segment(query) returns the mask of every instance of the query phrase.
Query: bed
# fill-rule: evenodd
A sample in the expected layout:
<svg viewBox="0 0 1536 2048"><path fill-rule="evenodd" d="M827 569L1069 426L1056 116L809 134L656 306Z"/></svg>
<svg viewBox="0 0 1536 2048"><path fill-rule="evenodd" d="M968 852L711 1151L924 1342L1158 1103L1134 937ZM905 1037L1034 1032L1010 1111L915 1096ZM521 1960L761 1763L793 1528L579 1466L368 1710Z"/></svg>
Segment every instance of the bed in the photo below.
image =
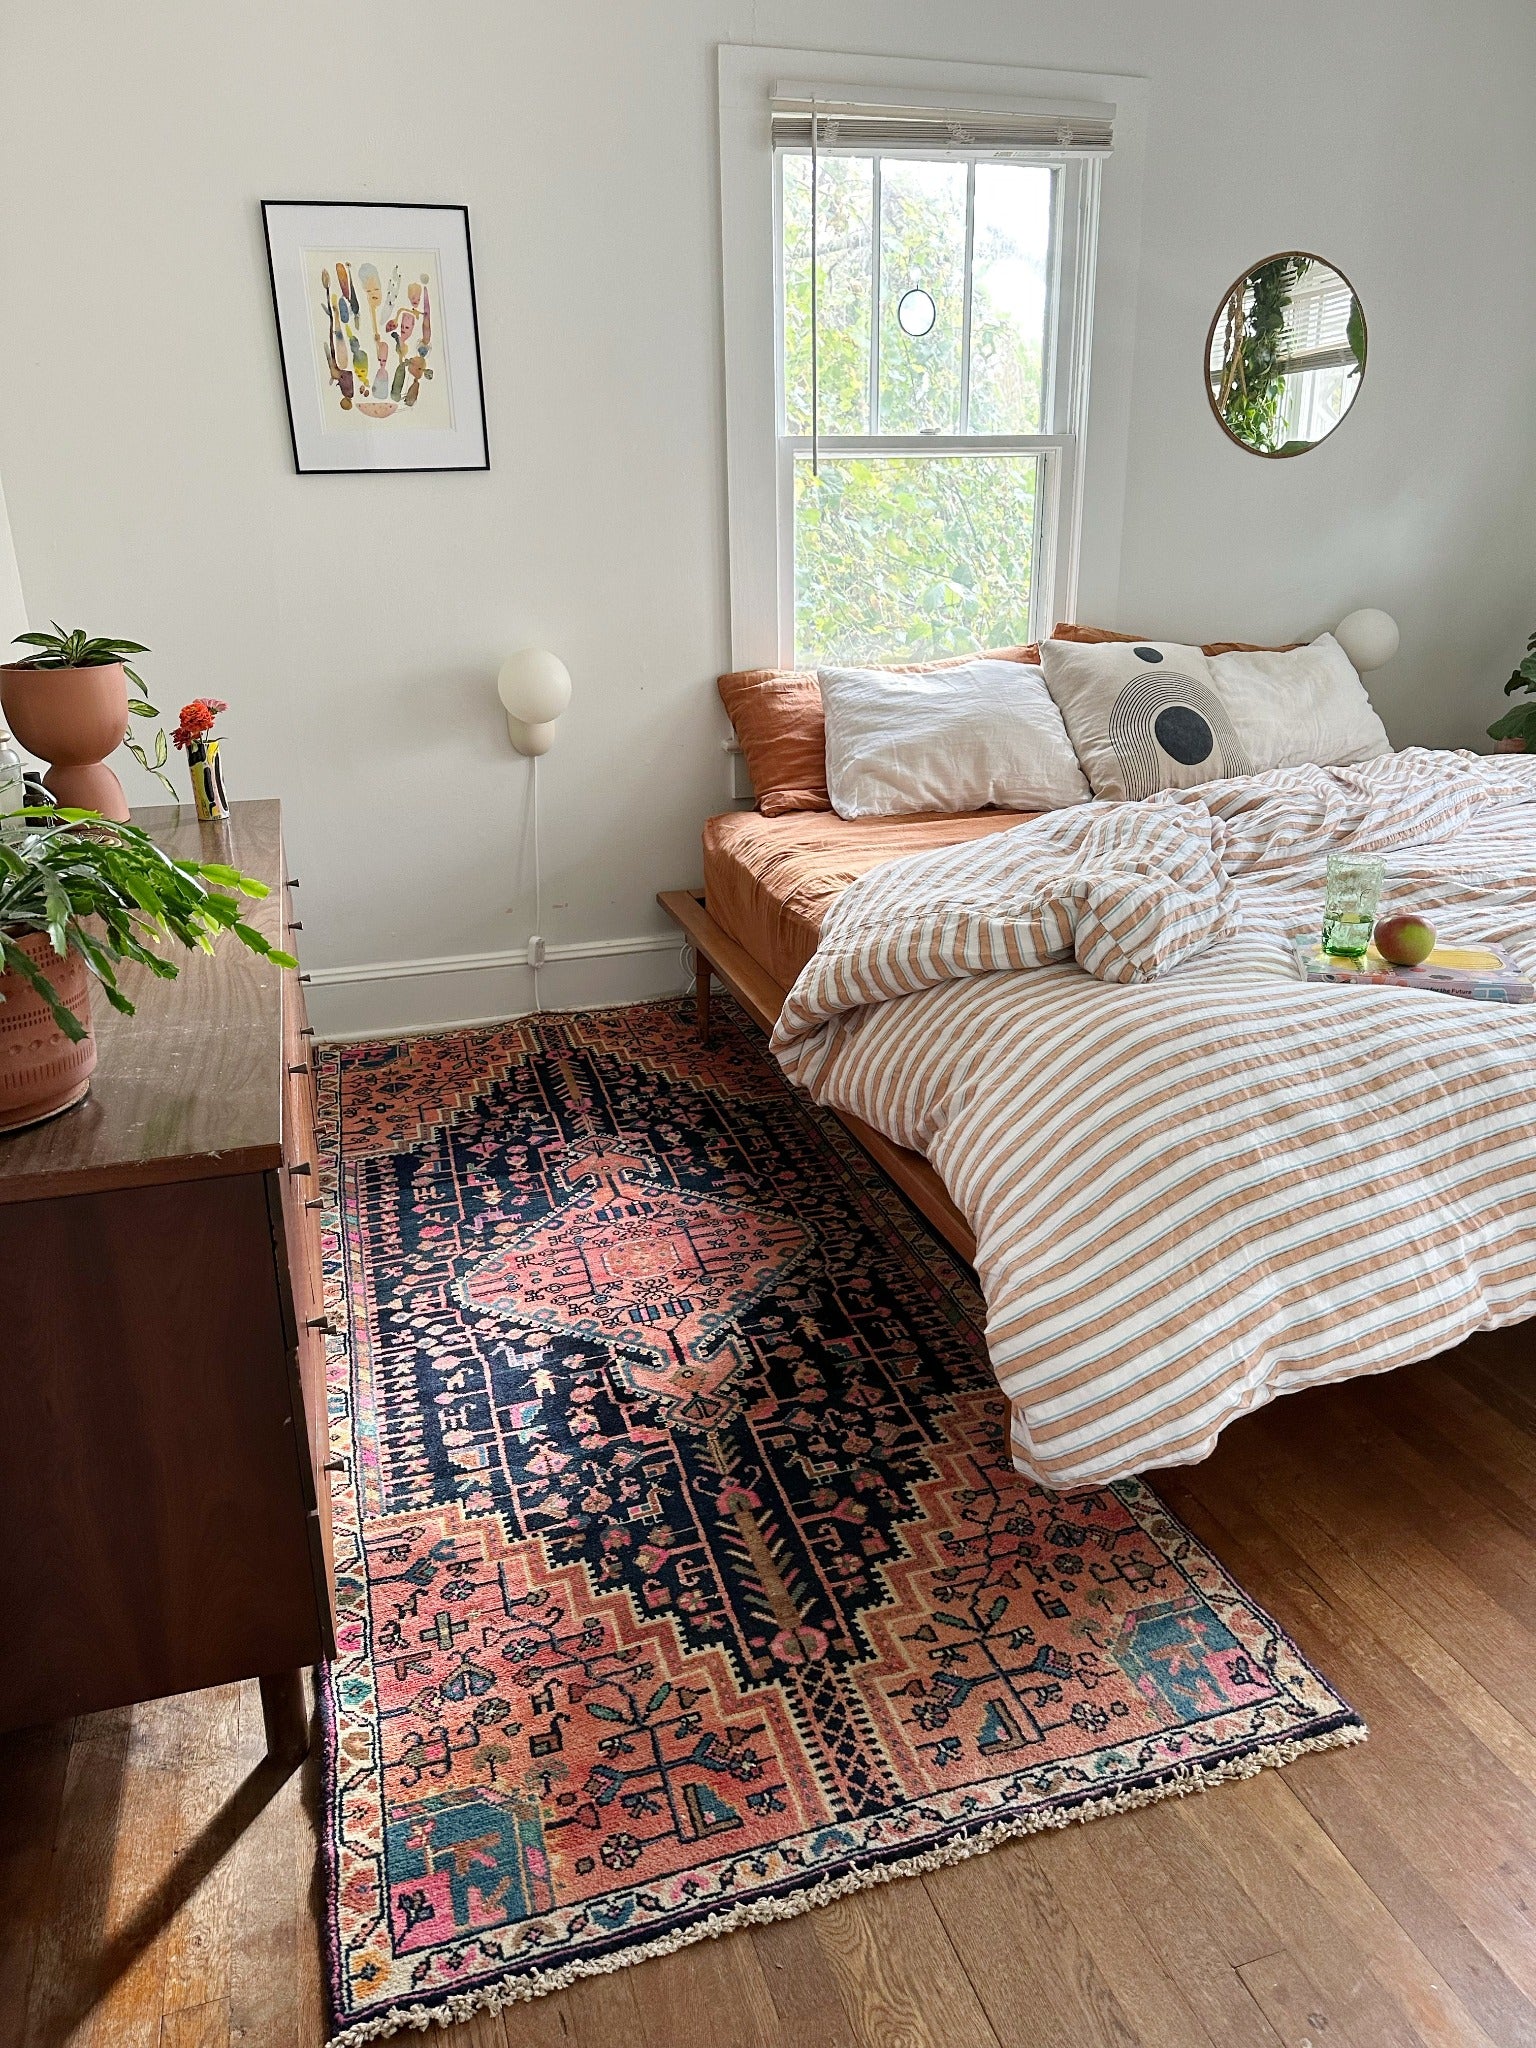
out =
<svg viewBox="0 0 1536 2048"><path fill-rule="evenodd" d="M713 972L769 1030L785 1069L846 1124L980 1276L1017 1467L1053 1488L1099 1485L1126 1473L1203 1458L1233 1418L1294 1388L1391 1368L1536 1312L1536 1132L1529 1117L1536 1011L1402 991L1310 986L1297 977L1288 935L1314 923L1326 851L1380 849L1397 895L1452 921L1460 938L1504 942L1524 971L1536 973L1536 763L1412 751L1355 769L1300 769L1215 783L1143 804L1085 806L1204 830L1233 920L1151 979L1117 983L1028 947L1029 851L1051 824L1001 814L933 819L725 816L705 833L705 888L661 899L695 944L703 1026ZM1013 941L959 942L943 906L958 895Z"/></svg>

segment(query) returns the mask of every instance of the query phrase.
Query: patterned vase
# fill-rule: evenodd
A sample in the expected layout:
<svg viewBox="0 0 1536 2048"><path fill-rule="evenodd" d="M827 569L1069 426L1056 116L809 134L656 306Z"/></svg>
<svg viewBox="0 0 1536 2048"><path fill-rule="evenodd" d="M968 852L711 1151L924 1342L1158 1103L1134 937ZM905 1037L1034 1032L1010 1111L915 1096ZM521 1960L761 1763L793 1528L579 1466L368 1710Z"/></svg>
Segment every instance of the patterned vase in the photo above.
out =
<svg viewBox="0 0 1536 2048"><path fill-rule="evenodd" d="M217 820L229 817L229 808L224 789L219 752L221 743L216 739L197 739L187 746L187 757L197 815L200 820Z"/></svg>

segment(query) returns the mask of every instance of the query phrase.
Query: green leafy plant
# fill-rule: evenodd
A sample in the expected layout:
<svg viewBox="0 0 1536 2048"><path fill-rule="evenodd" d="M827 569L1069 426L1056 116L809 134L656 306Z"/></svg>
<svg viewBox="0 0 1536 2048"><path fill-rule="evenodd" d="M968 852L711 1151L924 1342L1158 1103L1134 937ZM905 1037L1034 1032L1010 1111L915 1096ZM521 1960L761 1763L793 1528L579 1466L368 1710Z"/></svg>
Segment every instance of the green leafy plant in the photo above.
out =
<svg viewBox="0 0 1536 2048"><path fill-rule="evenodd" d="M15 644L32 646L40 651L16 664L24 669L61 670L123 664L125 676L139 694L128 702L131 717L158 718L158 709L147 700L146 685L126 658L150 652L147 647L129 640L87 636L81 628L66 633L54 620L52 633L30 632L17 635ZM163 772L168 756L168 744L163 728L155 732L153 760L129 727L123 742L141 767L161 781L174 800L180 801L175 787Z"/></svg>
<svg viewBox="0 0 1536 2048"><path fill-rule="evenodd" d="M1528 702L1514 706L1486 729L1493 739L1521 739L1529 751L1536 752L1536 703ZM1527 641L1525 655L1504 686L1504 694L1508 696L1523 692L1536 697L1536 632Z"/></svg>
<svg viewBox="0 0 1536 2048"><path fill-rule="evenodd" d="M1258 266L1235 288L1228 306L1217 398L1218 411L1233 436L1251 448L1268 453L1301 452L1301 444L1281 444L1278 439L1285 396L1285 371L1282 365L1287 315L1295 288L1310 264L1285 255Z"/></svg>
<svg viewBox="0 0 1536 2048"><path fill-rule="evenodd" d="M42 996L60 1030L73 1042L85 1037L85 1028L61 1000L50 978L17 942L24 933L47 934L58 957L75 950L101 983L108 1003L129 1016L136 1007L119 986L117 969L124 961L137 963L159 978L175 978L179 968L155 949L167 940L210 953L220 932L229 931L251 951L285 968L298 965L293 956L275 948L245 919L241 898L267 897L267 886L227 865L172 858L139 827L107 820L95 812L37 808L21 813L29 826L18 841L0 840L0 972L13 969Z"/></svg>

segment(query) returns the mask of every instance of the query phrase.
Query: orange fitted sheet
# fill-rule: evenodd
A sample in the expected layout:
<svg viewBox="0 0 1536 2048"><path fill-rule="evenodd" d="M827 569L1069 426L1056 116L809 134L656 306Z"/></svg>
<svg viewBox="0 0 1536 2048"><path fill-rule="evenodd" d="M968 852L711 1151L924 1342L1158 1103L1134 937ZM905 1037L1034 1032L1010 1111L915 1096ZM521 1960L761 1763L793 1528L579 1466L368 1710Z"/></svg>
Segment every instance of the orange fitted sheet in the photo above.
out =
<svg viewBox="0 0 1536 2048"><path fill-rule="evenodd" d="M845 820L830 812L794 813L769 818L748 810L720 815L706 823L703 838L706 907L710 915L787 990L816 949L822 918L844 888L872 868L890 859L1009 830L1031 815L992 811L975 813Z"/></svg>

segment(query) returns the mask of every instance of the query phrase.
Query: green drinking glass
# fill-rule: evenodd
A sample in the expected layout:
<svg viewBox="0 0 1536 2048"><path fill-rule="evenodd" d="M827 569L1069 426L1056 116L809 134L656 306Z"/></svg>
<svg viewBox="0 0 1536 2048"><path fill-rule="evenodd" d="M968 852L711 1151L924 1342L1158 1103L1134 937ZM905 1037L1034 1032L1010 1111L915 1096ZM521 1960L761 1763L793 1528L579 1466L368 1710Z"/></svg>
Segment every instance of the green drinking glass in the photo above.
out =
<svg viewBox="0 0 1536 2048"><path fill-rule="evenodd" d="M1356 961L1363 958L1369 946L1378 910L1384 875L1382 860L1335 853L1328 858L1322 937L1324 952Z"/></svg>

